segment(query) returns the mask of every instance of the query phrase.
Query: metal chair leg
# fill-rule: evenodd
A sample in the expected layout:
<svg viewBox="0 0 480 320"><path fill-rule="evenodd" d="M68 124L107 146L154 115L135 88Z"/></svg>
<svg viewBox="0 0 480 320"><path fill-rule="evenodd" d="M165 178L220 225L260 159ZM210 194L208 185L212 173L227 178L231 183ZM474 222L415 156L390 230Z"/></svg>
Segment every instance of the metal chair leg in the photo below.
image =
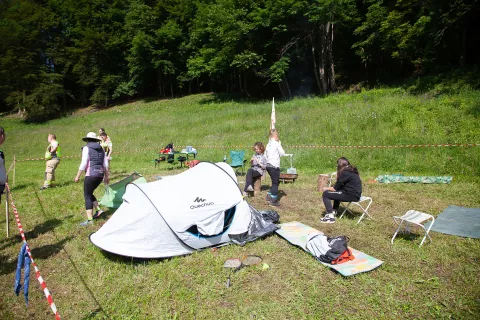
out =
<svg viewBox="0 0 480 320"><path fill-rule="evenodd" d="M400 224L399 224L397 229L394 234L391 240L391 244L393 244L393 242L399 231L404 221L405 220L401 220Z"/></svg>

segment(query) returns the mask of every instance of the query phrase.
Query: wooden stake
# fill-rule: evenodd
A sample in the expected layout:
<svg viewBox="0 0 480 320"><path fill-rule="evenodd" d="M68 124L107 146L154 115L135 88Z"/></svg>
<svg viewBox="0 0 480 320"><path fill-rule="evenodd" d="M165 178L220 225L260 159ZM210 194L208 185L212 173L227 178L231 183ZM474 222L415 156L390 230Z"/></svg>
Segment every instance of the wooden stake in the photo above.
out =
<svg viewBox="0 0 480 320"><path fill-rule="evenodd" d="M6 214L6 229L7 239L9 236L9 209L8 196L8 192L6 192L5 194L5 198Z"/></svg>

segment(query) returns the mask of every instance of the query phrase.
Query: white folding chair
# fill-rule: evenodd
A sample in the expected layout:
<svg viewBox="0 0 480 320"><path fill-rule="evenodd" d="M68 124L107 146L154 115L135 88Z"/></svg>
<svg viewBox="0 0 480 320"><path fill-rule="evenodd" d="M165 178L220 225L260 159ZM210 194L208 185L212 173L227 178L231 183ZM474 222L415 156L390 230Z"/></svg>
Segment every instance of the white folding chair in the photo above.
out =
<svg viewBox="0 0 480 320"><path fill-rule="evenodd" d="M357 224L359 224L366 214L369 218L373 220L371 216L368 212L369 208L371 205L373 201L371 197L363 196L361 196L360 200L356 202L349 202L345 209L340 216L339 219L341 219L347 210L351 213L353 214L353 213L349 208L351 204L358 205L356 206L360 207L363 212L363 213L359 220L358 220ZM366 207L363 206L367 203Z"/></svg>
<svg viewBox="0 0 480 320"><path fill-rule="evenodd" d="M420 227L425 231L425 235L422 240L419 246L420 248L424 242L427 237L432 241L431 237L429 236L429 232L434 223L435 219L432 215L421 212L414 210L409 210L402 216L393 216L394 221L399 225L393 236L390 242L393 244L394 239L397 235L401 227L405 223L405 228L407 232L409 232L408 223L410 223ZM425 225L428 220L432 221L426 230Z"/></svg>

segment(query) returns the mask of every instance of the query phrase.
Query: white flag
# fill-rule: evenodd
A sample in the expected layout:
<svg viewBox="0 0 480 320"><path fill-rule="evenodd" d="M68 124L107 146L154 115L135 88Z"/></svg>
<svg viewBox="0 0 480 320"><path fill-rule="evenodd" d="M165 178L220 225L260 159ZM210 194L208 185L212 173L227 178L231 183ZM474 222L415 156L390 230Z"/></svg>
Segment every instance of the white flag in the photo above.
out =
<svg viewBox="0 0 480 320"><path fill-rule="evenodd" d="M271 121L271 129L275 129L276 120L275 107L274 99L273 97L272 104Z"/></svg>

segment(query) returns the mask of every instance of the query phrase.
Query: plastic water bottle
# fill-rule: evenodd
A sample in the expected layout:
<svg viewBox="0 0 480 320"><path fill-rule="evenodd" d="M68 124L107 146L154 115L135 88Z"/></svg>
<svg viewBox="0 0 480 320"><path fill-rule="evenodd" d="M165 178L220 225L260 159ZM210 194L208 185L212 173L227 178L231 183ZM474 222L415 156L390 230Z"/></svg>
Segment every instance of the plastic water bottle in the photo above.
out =
<svg viewBox="0 0 480 320"><path fill-rule="evenodd" d="M224 154L223 162L226 162L227 160L226 154L225 156Z"/></svg>

